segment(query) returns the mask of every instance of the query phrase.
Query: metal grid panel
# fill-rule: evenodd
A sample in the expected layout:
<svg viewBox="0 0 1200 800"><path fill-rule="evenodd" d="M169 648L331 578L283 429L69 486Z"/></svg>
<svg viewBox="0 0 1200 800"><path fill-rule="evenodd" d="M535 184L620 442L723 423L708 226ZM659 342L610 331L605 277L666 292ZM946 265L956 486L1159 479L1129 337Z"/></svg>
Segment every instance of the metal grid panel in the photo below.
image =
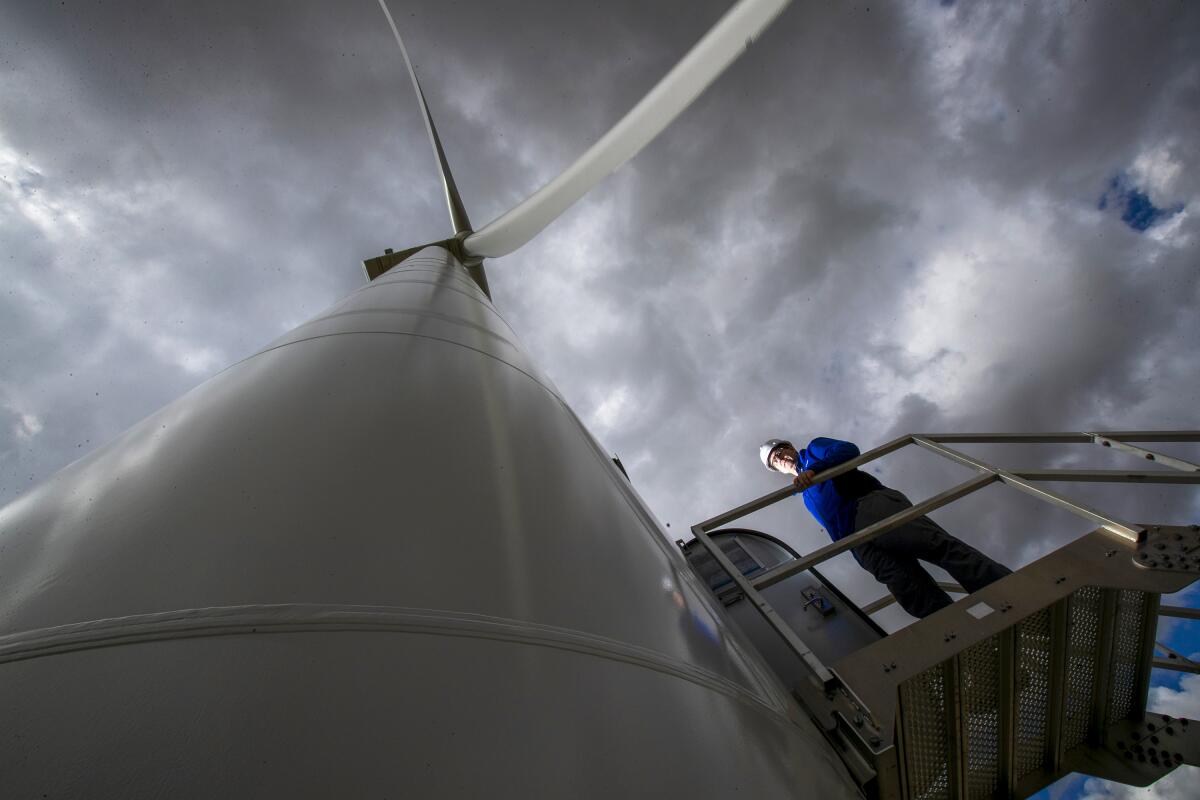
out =
<svg viewBox="0 0 1200 800"><path fill-rule="evenodd" d="M1001 696L1000 675L1001 669L1000 636L994 636L965 650L959 657L959 674L961 705L961 725L965 742L966 786L968 798L991 798L996 792L1000 783L1000 768Z"/></svg>
<svg viewBox="0 0 1200 800"><path fill-rule="evenodd" d="M1016 631L1016 683L1015 758L1015 775L1018 780L1043 766L1045 761L1048 730L1050 699L1049 693L1051 654L1051 634L1050 611L1046 609L1031 616L1019 624Z"/></svg>
<svg viewBox="0 0 1200 800"><path fill-rule="evenodd" d="M1132 711L1140 672L1138 663L1143 651L1143 637L1148 598L1147 593L1133 590L1120 590L1118 598L1117 617L1115 626L1110 679L1110 692L1107 719L1107 725L1128 717Z"/></svg>
<svg viewBox="0 0 1200 800"><path fill-rule="evenodd" d="M1087 736L1093 711L1093 698L1096 673L1096 660L1099 641L1102 594L1100 588L1093 586L1085 586L1075 591L1070 597L1068 617L1069 635L1067 656L1066 693L1064 712L1062 745L1064 752L1082 743Z"/></svg>
<svg viewBox="0 0 1200 800"><path fill-rule="evenodd" d="M904 682L900 687L900 700L903 729L904 754L910 800L949 800L951 795L948 758L949 744L947 726L946 693L948 685L947 671L951 662L945 662Z"/></svg>

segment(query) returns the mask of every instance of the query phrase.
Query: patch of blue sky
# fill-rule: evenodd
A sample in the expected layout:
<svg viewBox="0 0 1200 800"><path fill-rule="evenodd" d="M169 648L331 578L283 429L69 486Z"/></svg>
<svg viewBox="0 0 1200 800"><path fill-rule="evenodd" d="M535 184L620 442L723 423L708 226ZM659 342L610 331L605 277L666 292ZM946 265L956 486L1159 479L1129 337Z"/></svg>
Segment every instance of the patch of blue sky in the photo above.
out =
<svg viewBox="0 0 1200 800"><path fill-rule="evenodd" d="M1200 620L1192 620L1160 616L1156 640L1189 657L1200 657ZM1178 593L1171 595L1164 595L1161 599L1161 604L1196 608L1200 606L1200 582ZM1151 677L1151 687L1163 686L1178 690L1183 673L1171 670L1153 669Z"/></svg>
<svg viewBox="0 0 1200 800"><path fill-rule="evenodd" d="M1078 800L1086 795L1085 783L1090 777L1077 773L1073 773L1062 778L1035 794L1030 796L1029 800Z"/></svg>
<svg viewBox="0 0 1200 800"><path fill-rule="evenodd" d="M1151 227L1168 219L1183 210L1185 204L1181 203L1171 207L1163 208L1155 206L1147 193L1132 185L1125 173L1119 173L1110 179L1108 188L1101 196L1097 204L1098 210L1106 210L1111 207L1120 212L1121 218L1132 229L1143 232Z"/></svg>

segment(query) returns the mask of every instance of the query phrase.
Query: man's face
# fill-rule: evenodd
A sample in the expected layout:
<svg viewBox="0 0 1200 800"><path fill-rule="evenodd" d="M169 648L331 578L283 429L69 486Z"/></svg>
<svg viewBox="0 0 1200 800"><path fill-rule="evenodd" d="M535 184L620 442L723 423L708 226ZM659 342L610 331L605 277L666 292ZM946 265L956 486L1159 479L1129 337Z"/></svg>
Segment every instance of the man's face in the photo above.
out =
<svg viewBox="0 0 1200 800"><path fill-rule="evenodd" d="M778 471L786 473L794 473L796 468L798 455L797 451L792 447L785 445L780 445L771 452L769 459L771 466Z"/></svg>

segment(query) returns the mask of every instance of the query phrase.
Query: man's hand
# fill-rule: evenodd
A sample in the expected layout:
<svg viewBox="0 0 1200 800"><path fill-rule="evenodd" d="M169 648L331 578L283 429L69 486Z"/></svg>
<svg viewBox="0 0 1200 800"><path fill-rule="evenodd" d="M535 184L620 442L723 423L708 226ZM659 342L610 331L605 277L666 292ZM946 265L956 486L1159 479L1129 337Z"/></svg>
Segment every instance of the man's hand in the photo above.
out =
<svg viewBox="0 0 1200 800"><path fill-rule="evenodd" d="M812 486L815 473L813 470L806 470L798 473L792 482L798 491L802 491Z"/></svg>

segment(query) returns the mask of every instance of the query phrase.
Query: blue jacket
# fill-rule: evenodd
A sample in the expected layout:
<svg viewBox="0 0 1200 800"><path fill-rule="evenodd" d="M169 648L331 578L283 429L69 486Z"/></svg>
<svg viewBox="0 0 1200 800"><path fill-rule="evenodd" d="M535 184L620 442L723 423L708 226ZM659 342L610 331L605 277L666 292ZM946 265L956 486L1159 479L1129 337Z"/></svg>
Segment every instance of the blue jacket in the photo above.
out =
<svg viewBox="0 0 1200 800"><path fill-rule="evenodd" d="M835 541L855 531L855 517L859 498L871 492L884 487L875 477L856 469L847 473L804 490L803 497L806 507ZM798 471L809 470L819 473L858 456L860 452L857 446L849 442L823 437L813 438L805 449L799 451Z"/></svg>

